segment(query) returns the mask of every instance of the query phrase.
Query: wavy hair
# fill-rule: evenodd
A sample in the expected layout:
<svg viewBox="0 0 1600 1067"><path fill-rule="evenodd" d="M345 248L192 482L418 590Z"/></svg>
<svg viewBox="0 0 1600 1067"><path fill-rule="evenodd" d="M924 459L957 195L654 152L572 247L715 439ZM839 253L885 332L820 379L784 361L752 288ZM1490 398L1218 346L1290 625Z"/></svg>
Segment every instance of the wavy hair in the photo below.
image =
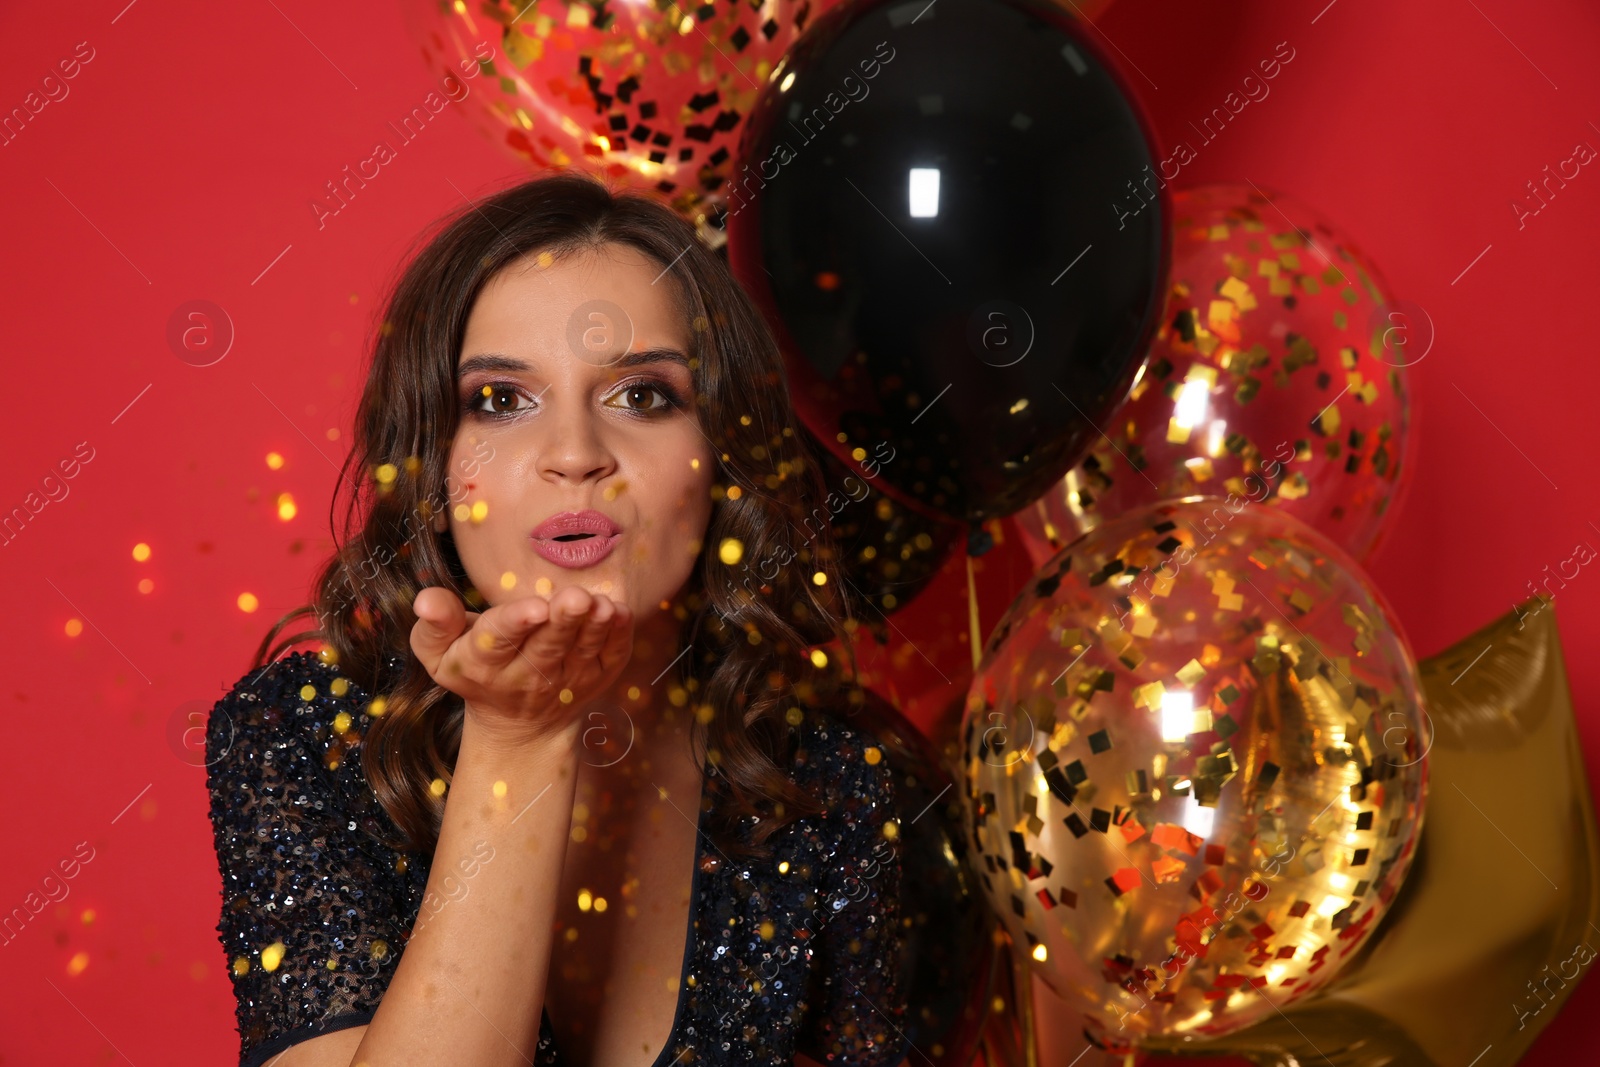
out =
<svg viewBox="0 0 1600 1067"><path fill-rule="evenodd" d="M641 250L669 275L690 339L690 365L702 428L720 451L711 518L690 578L676 601L681 655L668 693L672 704L693 709L693 744L727 798L710 824L720 847L730 854L761 855L774 830L822 805L791 776L800 704L861 699L835 666L811 659L811 648L838 639L848 656L854 625L826 521L821 466L796 424L777 341L721 258L700 243L689 223L661 203L611 189L580 173L561 173L516 185L445 217L419 237L385 304L330 518L335 548L314 582L312 601L279 619L262 640L253 663L259 668L303 641L321 641L323 658L382 701L358 737L363 770L378 800L401 835L396 847L432 852L445 803L428 788L435 777L449 781L459 746L463 708L461 698L436 684L410 650L411 604L420 587L443 585L477 609L486 603L465 574L450 533L434 530L434 515L453 504L449 458L460 415L454 376L469 314L481 290L500 271L530 255L561 256L614 243ZM739 541L746 561L784 560L773 574L725 565L716 549L728 538ZM315 615L316 627L272 643L292 621ZM744 832L734 832L745 815L757 820ZM344 495L343 527L335 520ZM404 668L388 666L397 653Z"/></svg>

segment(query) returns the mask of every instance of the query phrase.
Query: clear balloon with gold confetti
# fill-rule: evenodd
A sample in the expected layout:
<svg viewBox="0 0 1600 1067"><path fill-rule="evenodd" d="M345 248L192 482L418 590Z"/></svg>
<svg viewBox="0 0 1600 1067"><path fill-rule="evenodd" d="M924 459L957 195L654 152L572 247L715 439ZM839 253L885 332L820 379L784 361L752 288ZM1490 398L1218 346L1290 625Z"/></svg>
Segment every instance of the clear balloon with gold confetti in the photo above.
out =
<svg viewBox="0 0 1600 1067"><path fill-rule="evenodd" d="M1246 185L1218 184L1173 193L1173 255L1165 314L1129 395L1103 426L1105 434L1064 478L1016 517L1036 565L1073 538L1117 514L1163 498L1200 494L1259 502L1286 510L1324 532L1358 560L1367 558L1376 544L1399 484L1410 423L1408 374L1431 346L1431 321L1418 305L1392 299L1375 265L1340 230L1294 199Z"/></svg>
<svg viewBox="0 0 1600 1067"><path fill-rule="evenodd" d="M1352 559L1324 536L1279 508L1186 497L1150 505L1110 520L1065 548L1036 574L996 627L971 685L962 722L968 818L985 893L1028 965L1081 1015L1086 1034L1111 1049L1169 1047L1235 1031L1319 989L1363 944L1382 918L1411 864L1424 811L1429 735L1413 654L1391 609Z"/></svg>
<svg viewBox="0 0 1600 1067"><path fill-rule="evenodd" d="M407 0L406 16L431 71L446 81L445 90L495 141L535 170L582 169L632 189L660 195L699 227L703 239L716 248L723 232L705 221L725 200L743 120L790 45L809 23L839 0L759 0L753 3L690 4L597 0Z"/></svg>

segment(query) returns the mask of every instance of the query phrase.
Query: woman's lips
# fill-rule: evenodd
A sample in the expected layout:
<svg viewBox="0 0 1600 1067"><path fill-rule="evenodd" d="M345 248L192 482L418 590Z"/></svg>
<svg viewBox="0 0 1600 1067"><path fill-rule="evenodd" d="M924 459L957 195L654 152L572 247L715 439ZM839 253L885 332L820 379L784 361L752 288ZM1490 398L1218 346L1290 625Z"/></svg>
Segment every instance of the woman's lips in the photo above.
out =
<svg viewBox="0 0 1600 1067"><path fill-rule="evenodd" d="M565 568L580 569L593 566L608 556L620 538L620 534L594 535L566 540L532 538L533 549L547 560Z"/></svg>
<svg viewBox="0 0 1600 1067"><path fill-rule="evenodd" d="M534 529L531 538L534 549L545 559L565 568L579 569L592 566L605 558L611 551L622 532L618 524L608 516L594 509L586 509L581 511L561 513L551 516Z"/></svg>

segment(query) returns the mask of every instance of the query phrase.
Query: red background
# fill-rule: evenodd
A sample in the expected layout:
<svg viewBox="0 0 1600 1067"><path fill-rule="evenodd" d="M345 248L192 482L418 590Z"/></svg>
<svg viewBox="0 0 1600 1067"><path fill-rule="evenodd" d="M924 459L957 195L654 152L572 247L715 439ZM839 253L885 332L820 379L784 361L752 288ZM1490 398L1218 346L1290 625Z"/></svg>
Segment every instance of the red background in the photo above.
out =
<svg viewBox="0 0 1600 1067"><path fill-rule="evenodd" d="M0 510L10 511L85 440L95 455L0 555L3 583L0 913L15 907L83 840L96 852L53 904L0 951L0 1062L220 1064L234 1056L231 996L214 930L219 896L202 773L170 746L168 726L190 701L207 705L241 674L266 624L304 599L312 567L327 550L327 505L356 397L363 346L386 281L413 235L438 214L521 176L516 165L457 115L442 114L320 231L308 202L435 87L395 7L366 0L336 5L286 0L230 8L182 0L10 6L0 16L0 111L9 112L85 40L95 56L0 154L3 187L5 418ZM1422 657L1507 610L1582 540L1600 546L1590 314L1596 270L1585 234L1600 233L1600 178L1583 171L1520 231L1510 201L1584 139L1599 147L1599 10L1576 0L1521 6L1507 0L1170 4L1123 0L1098 20L1169 147L1183 137L1199 151L1178 182L1245 181L1292 194L1335 220L1376 260L1398 295L1426 307L1438 331L1434 350L1412 371L1420 443L1372 570ZM1600 662L1582 653L1600 638L1600 578L1584 572L1559 593L1557 608L1590 767L1600 766ZM965 579L958 559L900 628L949 672L964 659ZM211 368L176 360L164 339L169 314L197 297L223 306L238 332L230 354ZM1588 981L1524 1062L1549 1065L1600 1051L1581 1019L1600 1010L1600 986ZM1285 40L1296 57L1212 144L1189 129ZM1014 538L979 564L986 627L1028 575ZM894 685L907 696L935 677L914 649L896 651ZM952 682L910 710L921 719L962 683ZM275 501L291 492L299 514L281 522ZM253 615L235 605L245 590L261 600Z"/></svg>

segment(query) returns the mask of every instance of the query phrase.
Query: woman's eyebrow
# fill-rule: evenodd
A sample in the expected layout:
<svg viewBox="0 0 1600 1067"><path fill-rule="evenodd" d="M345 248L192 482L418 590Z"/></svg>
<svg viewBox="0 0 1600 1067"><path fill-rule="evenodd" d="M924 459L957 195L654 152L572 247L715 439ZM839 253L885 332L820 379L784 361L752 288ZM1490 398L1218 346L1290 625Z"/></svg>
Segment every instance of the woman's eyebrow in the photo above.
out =
<svg viewBox="0 0 1600 1067"><path fill-rule="evenodd" d="M533 365L525 361L497 353L482 353L462 359L457 371L458 380L476 372L493 371L520 373L536 370ZM688 357L680 350L669 348L650 348L627 353L610 362L596 365L621 368L661 362L673 362L688 367Z"/></svg>
<svg viewBox="0 0 1600 1067"><path fill-rule="evenodd" d="M461 361L457 370L457 379L461 379L472 373L483 371L500 371L518 373L531 370L531 366L523 361L495 353L488 353L471 356Z"/></svg>
<svg viewBox="0 0 1600 1067"><path fill-rule="evenodd" d="M663 362L673 362L688 368L688 357L680 350L669 348L650 348L623 354L612 361L598 363L603 367L626 367Z"/></svg>

